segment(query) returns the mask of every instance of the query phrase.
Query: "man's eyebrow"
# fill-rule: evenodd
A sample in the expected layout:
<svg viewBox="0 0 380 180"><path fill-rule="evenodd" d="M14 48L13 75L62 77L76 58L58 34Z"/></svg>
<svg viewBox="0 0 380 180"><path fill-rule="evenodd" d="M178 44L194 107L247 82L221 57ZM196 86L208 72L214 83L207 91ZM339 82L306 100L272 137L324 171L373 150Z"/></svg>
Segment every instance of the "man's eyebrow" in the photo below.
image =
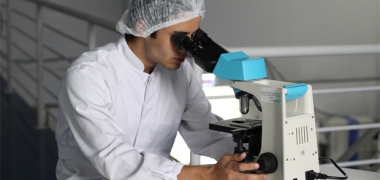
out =
<svg viewBox="0 0 380 180"><path fill-rule="evenodd" d="M187 35L188 33L189 35L189 32L181 31L174 31L174 33L182 33Z"/></svg>

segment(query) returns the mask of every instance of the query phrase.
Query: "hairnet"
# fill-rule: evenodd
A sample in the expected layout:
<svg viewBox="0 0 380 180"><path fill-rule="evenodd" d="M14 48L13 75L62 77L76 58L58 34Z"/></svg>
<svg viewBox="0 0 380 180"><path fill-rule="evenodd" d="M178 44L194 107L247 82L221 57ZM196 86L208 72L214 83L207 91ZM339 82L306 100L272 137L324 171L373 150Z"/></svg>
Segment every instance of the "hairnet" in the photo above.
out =
<svg viewBox="0 0 380 180"><path fill-rule="evenodd" d="M203 19L205 12L204 0L132 0L132 1L129 7L124 13L121 18L118 22L116 26L116 30L122 34L132 34L138 37L146 37L150 35L150 34L163 28L171 26L179 23L184 22L199 16Z"/></svg>

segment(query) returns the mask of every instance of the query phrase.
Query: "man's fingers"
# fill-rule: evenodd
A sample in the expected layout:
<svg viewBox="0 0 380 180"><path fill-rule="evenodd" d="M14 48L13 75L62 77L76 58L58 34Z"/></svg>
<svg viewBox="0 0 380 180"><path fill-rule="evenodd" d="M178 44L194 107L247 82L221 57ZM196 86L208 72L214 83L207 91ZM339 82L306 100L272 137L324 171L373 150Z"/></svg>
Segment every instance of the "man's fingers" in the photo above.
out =
<svg viewBox="0 0 380 180"><path fill-rule="evenodd" d="M245 176L239 179L242 179L247 180L245 179L254 180L267 180L267 177L269 177L265 174L244 174Z"/></svg>
<svg viewBox="0 0 380 180"><path fill-rule="evenodd" d="M233 161L235 161L239 162L243 160L244 160L245 156L246 158L246 153L239 153L241 154L237 153L233 155L235 156L234 157Z"/></svg>
<svg viewBox="0 0 380 180"><path fill-rule="evenodd" d="M269 177L265 174L254 174L256 175L251 175L253 176L249 179L256 180L267 180L267 177Z"/></svg>
<svg viewBox="0 0 380 180"><path fill-rule="evenodd" d="M265 180L267 176L268 175L262 174L252 174L248 173L248 171L252 171L258 169L259 167L258 163L239 163L246 157L246 153L243 153L239 154L227 154L222 157L217 163L216 165L211 168L211 174L214 179L224 179L245 180Z"/></svg>
<svg viewBox="0 0 380 180"><path fill-rule="evenodd" d="M237 154L225 154L220 160L221 162L225 162L222 164L226 163L226 164L231 161L238 162L242 161L245 158L246 154L244 153L240 153L242 154L235 153Z"/></svg>
<svg viewBox="0 0 380 180"><path fill-rule="evenodd" d="M237 172L241 172L246 171L255 170L259 168L259 164L255 163L235 163L234 165L233 163L232 169Z"/></svg>
<svg viewBox="0 0 380 180"><path fill-rule="evenodd" d="M238 174L238 175L232 178L232 179L241 180L267 180L267 177L269 177L265 174Z"/></svg>

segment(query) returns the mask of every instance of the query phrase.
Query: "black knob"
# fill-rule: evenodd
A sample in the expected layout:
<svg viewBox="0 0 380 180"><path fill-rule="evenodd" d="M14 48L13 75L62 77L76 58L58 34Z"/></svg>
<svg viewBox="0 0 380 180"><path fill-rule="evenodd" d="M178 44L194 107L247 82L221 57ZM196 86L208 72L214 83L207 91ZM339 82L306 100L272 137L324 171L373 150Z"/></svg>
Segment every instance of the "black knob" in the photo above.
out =
<svg viewBox="0 0 380 180"><path fill-rule="evenodd" d="M278 165L276 157L271 153L267 152L268 153L263 153L260 157L257 162L259 165L259 170L260 170L266 174L268 174L272 173L276 171Z"/></svg>

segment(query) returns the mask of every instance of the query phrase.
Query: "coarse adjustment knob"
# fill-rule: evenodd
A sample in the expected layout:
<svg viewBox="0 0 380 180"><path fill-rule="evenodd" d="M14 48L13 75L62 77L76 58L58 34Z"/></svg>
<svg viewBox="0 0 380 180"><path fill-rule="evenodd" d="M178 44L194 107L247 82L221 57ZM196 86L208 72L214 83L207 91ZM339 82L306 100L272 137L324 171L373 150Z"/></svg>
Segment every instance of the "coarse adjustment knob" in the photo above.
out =
<svg viewBox="0 0 380 180"><path fill-rule="evenodd" d="M265 173L268 174L275 172L278 166L278 163L276 158L274 154L267 152L268 153L263 153L260 157L257 162L259 165L259 170L260 170Z"/></svg>

